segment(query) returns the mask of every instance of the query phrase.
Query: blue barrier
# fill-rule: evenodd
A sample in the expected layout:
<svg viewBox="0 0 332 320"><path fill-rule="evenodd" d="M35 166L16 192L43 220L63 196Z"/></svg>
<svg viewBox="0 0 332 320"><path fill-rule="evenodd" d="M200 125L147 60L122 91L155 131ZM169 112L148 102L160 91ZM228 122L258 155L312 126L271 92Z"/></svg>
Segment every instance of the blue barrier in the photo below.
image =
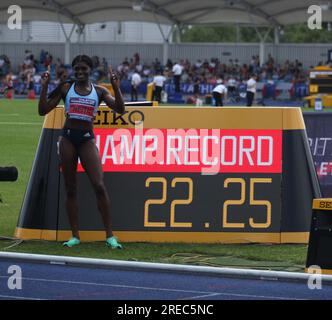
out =
<svg viewBox="0 0 332 320"><path fill-rule="evenodd" d="M275 99L276 97L276 85L274 84L269 83L265 84L263 91L263 98L267 99L270 98Z"/></svg>
<svg viewBox="0 0 332 320"><path fill-rule="evenodd" d="M182 94L185 94L190 95L194 94L194 84L190 83L182 83L180 86L180 90ZM215 86L216 85L208 84L200 84L199 87L199 94L202 95L210 94ZM168 95L174 95L175 91L175 86L173 82L166 82L164 88Z"/></svg>
<svg viewBox="0 0 332 320"><path fill-rule="evenodd" d="M34 83L34 88L35 94L39 95L41 90L41 84L37 83L35 85ZM50 83L48 87L48 93L52 92L56 87L56 85L52 83Z"/></svg>
<svg viewBox="0 0 332 320"><path fill-rule="evenodd" d="M168 95L168 103L180 104L184 104L185 102L181 93L177 93L173 92L175 93Z"/></svg>
<svg viewBox="0 0 332 320"><path fill-rule="evenodd" d="M302 98L309 95L309 90L308 85L304 84L295 84L294 88L295 90L295 97L298 98Z"/></svg>
<svg viewBox="0 0 332 320"><path fill-rule="evenodd" d="M131 81L129 80L122 80L120 86L120 90L121 88L122 93L126 94L130 94L131 92ZM147 90L147 82L143 82L139 85L138 90L138 94L145 95Z"/></svg>

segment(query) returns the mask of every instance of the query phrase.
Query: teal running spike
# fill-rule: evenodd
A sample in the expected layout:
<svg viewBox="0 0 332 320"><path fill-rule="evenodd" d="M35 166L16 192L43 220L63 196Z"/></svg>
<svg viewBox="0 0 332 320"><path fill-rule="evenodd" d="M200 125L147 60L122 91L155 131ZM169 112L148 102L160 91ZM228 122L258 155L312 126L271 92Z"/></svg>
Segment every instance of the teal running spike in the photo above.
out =
<svg viewBox="0 0 332 320"><path fill-rule="evenodd" d="M76 245L80 244L80 240L78 238L74 237L73 237L68 241L63 243L63 246L72 247Z"/></svg>
<svg viewBox="0 0 332 320"><path fill-rule="evenodd" d="M112 236L114 237L110 237L106 239L106 245L111 247L113 249L123 249L123 246L119 243L118 242L116 238L116 237Z"/></svg>

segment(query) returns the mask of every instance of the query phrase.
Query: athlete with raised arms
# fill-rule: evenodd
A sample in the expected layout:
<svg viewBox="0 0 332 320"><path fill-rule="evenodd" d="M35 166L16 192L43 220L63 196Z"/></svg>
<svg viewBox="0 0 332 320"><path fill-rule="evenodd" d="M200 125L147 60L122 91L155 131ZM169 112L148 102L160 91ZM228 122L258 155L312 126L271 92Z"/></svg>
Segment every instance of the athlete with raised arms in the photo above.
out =
<svg viewBox="0 0 332 320"><path fill-rule="evenodd" d="M80 244L78 216L77 187L77 180L76 175L78 162L78 158L80 158L81 163L90 180L96 195L98 208L101 214L106 233L106 243L109 247L122 249L122 246L113 235L111 227L110 200L105 186L99 152L96 146L93 131L93 122L99 106L103 100L108 107L121 114L125 112L125 108L123 98L119 86L119 80L110 67L110 79L114 92L114 98L106 88L92 84L89 78L93 64L91 58L85 55L80 55L75 57L72 63L75 81L61 81L57 88L47 96L47 90L50 79L50 75L47 71L42 75L41 85L42 85L38 109L41 116L45 115L55 108L59 103L61 99L64 101L66 118L65 122L59 142L59 150L60 160L66 188L66 207L72 232L72 238L63 245L70 247Z"/></svg>

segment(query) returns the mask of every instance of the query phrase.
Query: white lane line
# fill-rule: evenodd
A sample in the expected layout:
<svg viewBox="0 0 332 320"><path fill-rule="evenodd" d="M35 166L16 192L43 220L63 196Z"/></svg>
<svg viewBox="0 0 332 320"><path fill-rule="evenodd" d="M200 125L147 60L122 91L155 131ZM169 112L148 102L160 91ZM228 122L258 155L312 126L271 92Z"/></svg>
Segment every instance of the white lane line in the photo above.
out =
<svg viewBox="0 0 332 320"><path fill-rule="evenodd" d="M49 282L61 283L77 285L96 286L112 287L125 288L135 289L146 290L167 291L180 292L186 293L203 294L215 294L216 292L197 291L189 290L174 289L160 288L149 287L133 286L125 285L109 284L105 283L85 282L74 281L64 280L45 279L37 278L33 278L21 277L23 278L18 278L18 279L30 281ZM0 278L9 278L6 276L0 276Z"/></svg>
<svg viewBox="0 0 332 320"><path fill-rule="evenodd" d="M35 298L27 297L17 296L1 295L0 294L0 298L7 298L5 299L9 298L12 299L27 300L45 300L47 299Z"/></svg>
<svg viewBox="0 0 332 320"><path fill-rule="evenodd" d="M218 293L213 293L215 294L210 294L197 296L182 298L178 300L190 300L209 297L215 296L220 294Z"/></svg>
<svg viewBox="0 0 332 320"><path fill-rule="evenodd" d="M226 296L238 297L245 298L243 297L250 298L262 299L277 300L306 300L308 299L300 298L291 298L287 297L271 296L256 295L244 294L225 293L217 293L213 294L204 296L200 296L188 297L180 300L190 300L207 297L211 296L215 296L219 295Z"/></svg>
<svg viewBox="0 0 332 320"><path fill-rule="evenodd" d="M62 283L78 285L95 286L113 287L120 288L134 289L143 290L161 291L176 292L186 293L203 294L207 296L214 295L230 296L235 297L265 299L288 300L304 300L306 299L288 298L289 297L269 296L258 295L244 294L224 293L216 292L196 291L190 290L174 289L160 288L148 287L134 286L124 285L110 284L100 283L88 282L84 282L64 280L45 279L37 278L27 278L23 277L22 280L45 282ZM0 276L0 278L9 278L6 276ZM190 297L186 299L193 299L197 297Z"/></svg>
<svg viewBox="0 0 332 320"><path fill-rule="evenodd" d="M35 125L42 126L42 123L36 122L0 122L0 125Z"/></svg>

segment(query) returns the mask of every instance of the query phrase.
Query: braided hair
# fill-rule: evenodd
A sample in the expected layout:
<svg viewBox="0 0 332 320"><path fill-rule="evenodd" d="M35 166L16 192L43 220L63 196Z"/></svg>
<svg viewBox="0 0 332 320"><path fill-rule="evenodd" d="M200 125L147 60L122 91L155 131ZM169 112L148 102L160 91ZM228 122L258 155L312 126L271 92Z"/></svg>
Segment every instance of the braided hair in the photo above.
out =
<svg viewBox="0 0 332 320"><path fill-rule="evenodd" d="M72 62L72 67L73 67L80 62L83 62L86 63L92 70L93 66L93 62L91 58L89 56L85 55L79 55L75 57Z"/></svg>
<svg viewBox="0 0 332 320"><path fill-rule="evenodd" d="M73 59L72 63L72 67L81 62L83 62L87 64L92 70L93 66L93 62L91 58L89 56L85 55L78 55ZM75 81L72 79L61 79L60 77L61 81L57 87L48 95L48 99L50 99L57 95L61 92L62 88L65 83L69 83L71 86Z"/></svg>

